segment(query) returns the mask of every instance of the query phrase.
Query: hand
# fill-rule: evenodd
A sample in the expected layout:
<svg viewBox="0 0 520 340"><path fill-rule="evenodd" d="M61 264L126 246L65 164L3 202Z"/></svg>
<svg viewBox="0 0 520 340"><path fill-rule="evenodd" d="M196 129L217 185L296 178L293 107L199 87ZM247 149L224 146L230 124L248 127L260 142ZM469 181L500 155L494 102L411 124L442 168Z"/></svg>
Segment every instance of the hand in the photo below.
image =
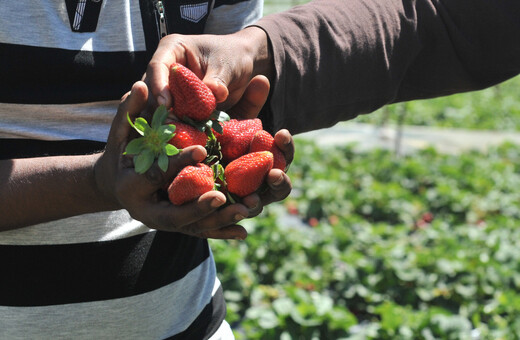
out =
<svg viewBox="0 0 520 340"><path fill-rule="evenodd" d="M269 93L270 83L268 79L274 72L274 66L269 51L267 36L263 30L255 27L250 27L234 34L220 36L208 35L170 35L162 39L149 65L144 79L150 89L153 98L157 98L155 105L160 104L171 106L172 100L168 87L169 66L175 62L183 64L192 70L213 92L219 104L218 108L227 112L234 118L248 119L256 117L266 101ZM260 194L254 194L244 198L243 203L249 207L249 217L256 216L263 210L263 206L286 198L291 191L292 185L289 178L284 172L275 169L268 174L267 179L269 190ZM292 161L294 154L294 143L290 134L286 129L275 134L275 140L278 146L284 152L288 165Z"/></svg>
<svg viewBox="0 0 520 340"><path fill-rule="evenodd" d="M137 82L132 88L131 92L123 97L112 125L109 135L106 149L95 165L95 178L97 187L118 204L129 212L132 217L142 222L150 228L181 233L199 237L225 239L243 239L248 236L246 230L235 223L248 216L249 212L247 207L241 204L234 204L218 210L226 201L225 195L217 191L208 192L200 197L197 201L180 206L175 206L160 194L161 190L170 182L181 169L188 165L202 161L206 156L206 151L203 147L195 146L187 148L177 155L170 158L170 162L167 172L163 173L156 163L143 175L137 174L133 167L132 160L127 156L123 155L124 150L134 132L128 123L126 117L127 111L133 120L147 106L148 92L146 85L142 82Z"/></svg>
<svg viewBox="0 0 520 340"><path fill-rule="evenodd" d="M269 79L274 72L274 66L271 59L268 46L267 36L264 31L256 27L250 27L236 33L228 35L182 35L174 34L164 37L161 41L148 67L143 79L148 86L152 94L151 98L156 99L155 105L163 104L170 108L172 99L168 89L169 66L174 62L180 63L191 69L211 89L215 96L218 104L218 109L225 111L235 118L251 118L256 116L266 101L269 91Z"/></svg>

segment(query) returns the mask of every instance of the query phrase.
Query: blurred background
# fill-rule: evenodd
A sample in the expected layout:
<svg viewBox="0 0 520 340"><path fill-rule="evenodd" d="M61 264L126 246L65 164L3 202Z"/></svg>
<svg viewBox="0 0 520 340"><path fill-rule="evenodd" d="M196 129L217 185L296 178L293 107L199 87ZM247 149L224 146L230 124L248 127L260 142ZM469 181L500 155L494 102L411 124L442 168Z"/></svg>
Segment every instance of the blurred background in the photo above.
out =
<svg viewBox="0 0 520 340"><path fill-rule="evenodd" d="M218 274L223 285L228 306L227 319L240 339L520 339L520 76L494 87L481 91L434 99L395 104L332 128L297 136L295 160L289 171L294 190L288 199L267 207L259 217L242 222L250 234L245 241L210 241L217 263ZM280 11L307 1L265 1L265 15Z"/></svg>

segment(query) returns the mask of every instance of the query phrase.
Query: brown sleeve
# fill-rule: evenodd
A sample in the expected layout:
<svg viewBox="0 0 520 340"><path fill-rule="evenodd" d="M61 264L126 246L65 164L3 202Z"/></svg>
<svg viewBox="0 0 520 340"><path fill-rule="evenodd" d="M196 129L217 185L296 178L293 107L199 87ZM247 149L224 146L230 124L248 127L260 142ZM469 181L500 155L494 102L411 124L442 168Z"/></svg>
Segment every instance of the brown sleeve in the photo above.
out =
<svg viewBox="0 0 520 340"><path fill-rule="evenodd" d="M267 32L272 47L276 72L269 106L273 130L288 128L292 134L331 126L340 121L352 119L360 114L371 112L386 104L406 100L427 98L480 89L499 83L520 73L520 0L316 0L285 12L264 17L256 25Z"/></svg>

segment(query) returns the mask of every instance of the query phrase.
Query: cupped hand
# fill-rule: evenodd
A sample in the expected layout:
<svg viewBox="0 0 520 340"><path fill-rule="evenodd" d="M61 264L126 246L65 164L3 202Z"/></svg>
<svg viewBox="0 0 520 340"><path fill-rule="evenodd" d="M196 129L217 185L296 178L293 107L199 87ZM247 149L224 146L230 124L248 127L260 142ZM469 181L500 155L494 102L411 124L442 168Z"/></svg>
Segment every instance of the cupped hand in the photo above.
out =
<svg viewBox="0 0 520 340"><path fill-rule="evenodd" d="M146 108L148 96L147 86L142 82L136 82L131 91L123 97L109 134L106 149L95 165L95 174L96 184L100 190L122 208L126 209L132 217L140 221L149 227L160 230L182 233L203 238L232 239L243 239L247 237L247 231L241 226L235 223L248 216L249 212L247 207L241 204L233 204L222 207L226 202L225 195L217 191L209 192L201 196L196 201L179 206L175 206L162 194L163 190L181 169L188 165L195 164L203 160L206 156L206 151L203 147L197 146L186 148L180 153L170 158L167 172L162 172L156 163L144 174L135 173L132 160L123 153L126 146L134 136L134 132L127 120L127 113L134 119Z"/></svg>

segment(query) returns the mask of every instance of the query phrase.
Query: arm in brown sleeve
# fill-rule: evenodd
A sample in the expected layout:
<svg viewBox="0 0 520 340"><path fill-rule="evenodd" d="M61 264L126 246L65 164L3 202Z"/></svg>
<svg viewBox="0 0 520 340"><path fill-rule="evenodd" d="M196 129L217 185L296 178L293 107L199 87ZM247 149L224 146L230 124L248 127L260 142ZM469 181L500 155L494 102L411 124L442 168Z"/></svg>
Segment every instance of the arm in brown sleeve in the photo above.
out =
<svg viewBox="0 0 520 340"><path fill-rule="evenodd" d="M264 17L256 24L269 35L276 72L269 106L273 130L288 128L292 134L331 126L338 122L351 119L360 114L371 112L386 104L413 99L429 98L485 88L517 75L520 71L520 2L516 0L346 0L317 0L285 12Z"/></svg>

